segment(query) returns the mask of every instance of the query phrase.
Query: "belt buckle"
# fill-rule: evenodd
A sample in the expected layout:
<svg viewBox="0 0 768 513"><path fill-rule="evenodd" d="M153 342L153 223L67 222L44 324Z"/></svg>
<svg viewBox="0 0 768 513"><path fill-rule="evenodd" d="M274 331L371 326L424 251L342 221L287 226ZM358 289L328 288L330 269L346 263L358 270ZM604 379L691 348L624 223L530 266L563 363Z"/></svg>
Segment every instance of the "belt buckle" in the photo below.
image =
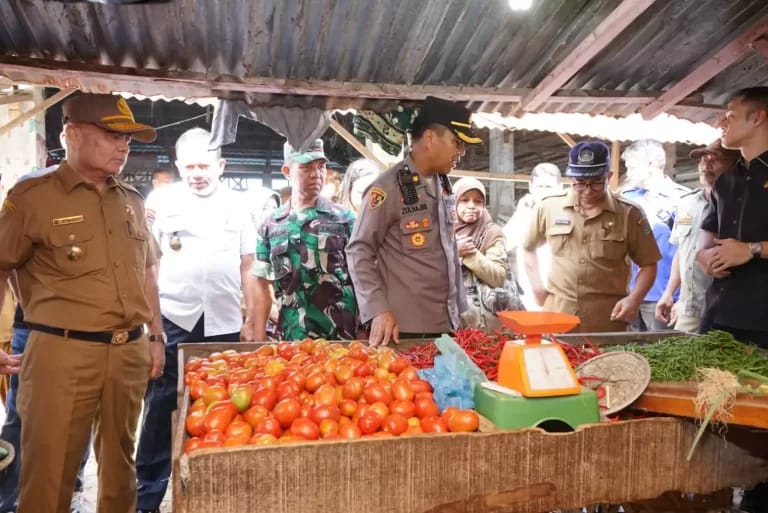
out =
<svg viewBox="0 0 768 513"><path fill-rule="evenodd" d="M111 344L117 345L121 345L127 343L129 338L129 330L119 330L112 333Z"/></svg>

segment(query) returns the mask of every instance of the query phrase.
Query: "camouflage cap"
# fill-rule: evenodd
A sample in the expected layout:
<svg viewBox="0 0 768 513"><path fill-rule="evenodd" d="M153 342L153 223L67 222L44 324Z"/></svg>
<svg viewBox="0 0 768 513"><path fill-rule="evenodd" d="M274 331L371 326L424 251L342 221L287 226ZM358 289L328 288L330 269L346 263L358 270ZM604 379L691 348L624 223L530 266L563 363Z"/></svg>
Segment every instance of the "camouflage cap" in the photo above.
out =
<svg viewBox="0 0 768 513"><path fill-rule="evenodd" d="M292 162L296 162L300 164L307 164L316 160L328 160L324 152L324 144L322 139L315 139L304 152L295 150L287 141L284 145L284 161L287 163Z"/></svg>

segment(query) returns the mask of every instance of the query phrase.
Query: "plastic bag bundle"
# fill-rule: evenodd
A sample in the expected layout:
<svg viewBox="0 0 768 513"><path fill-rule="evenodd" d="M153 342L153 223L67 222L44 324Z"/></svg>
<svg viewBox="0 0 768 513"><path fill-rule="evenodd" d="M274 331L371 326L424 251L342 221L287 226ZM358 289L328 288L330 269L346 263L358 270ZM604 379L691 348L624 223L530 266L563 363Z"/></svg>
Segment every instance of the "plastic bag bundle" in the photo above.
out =
<svg viewBox="0 0 768 513"><path fill-rule="evenodd" d="M444 335L434 341L441 354L435 357L435 363L433 368L419 371L420 376L430 382L434 390L434 398L441 412L450 405L462 409L474 409L473 390L476 383L487 381L485 374L468 356L464 350L449 336Z"/></svg>

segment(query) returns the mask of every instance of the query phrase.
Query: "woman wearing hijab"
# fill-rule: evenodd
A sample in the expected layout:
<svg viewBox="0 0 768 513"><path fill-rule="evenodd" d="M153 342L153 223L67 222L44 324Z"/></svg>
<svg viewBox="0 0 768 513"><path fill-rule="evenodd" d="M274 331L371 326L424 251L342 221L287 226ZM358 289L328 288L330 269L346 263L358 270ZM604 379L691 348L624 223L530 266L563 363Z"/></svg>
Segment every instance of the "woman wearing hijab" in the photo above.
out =
<svg viewBox="0 0 768 513"><path fill-rule="evenodd" d="M507 286L508 266L504 235L501 227L495 224L486 208L486 193L485 188L480 181L474 178L465 177L458 180L454 186L456 201L457 224L455 234L461 262L465 287L467 291L469 308L461 317L466 325L486 329L499 329L502 325L495 316L495 312L513 309L522 309L515 283Z"/></svg>

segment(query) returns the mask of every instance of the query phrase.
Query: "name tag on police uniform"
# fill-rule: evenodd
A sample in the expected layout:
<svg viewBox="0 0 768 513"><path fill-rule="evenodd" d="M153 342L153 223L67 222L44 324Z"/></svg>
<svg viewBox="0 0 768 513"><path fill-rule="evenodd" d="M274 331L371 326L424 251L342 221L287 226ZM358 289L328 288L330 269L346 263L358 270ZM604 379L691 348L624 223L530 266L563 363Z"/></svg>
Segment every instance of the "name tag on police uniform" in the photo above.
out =
<svg viewBox="0 0 768 513"><path fill-rule="evenodd" d="M569 219L555 219L555 224L558 225L569 225L571 224L571 220Z"/></svg>
<svg viewBox="0 0 768 513"><path fill-rule="evenodd" d="M84 215L78 215L72 216L52 219L52 224L55 226L67 225L72 224L80 223L84 222Z"/></svg>

